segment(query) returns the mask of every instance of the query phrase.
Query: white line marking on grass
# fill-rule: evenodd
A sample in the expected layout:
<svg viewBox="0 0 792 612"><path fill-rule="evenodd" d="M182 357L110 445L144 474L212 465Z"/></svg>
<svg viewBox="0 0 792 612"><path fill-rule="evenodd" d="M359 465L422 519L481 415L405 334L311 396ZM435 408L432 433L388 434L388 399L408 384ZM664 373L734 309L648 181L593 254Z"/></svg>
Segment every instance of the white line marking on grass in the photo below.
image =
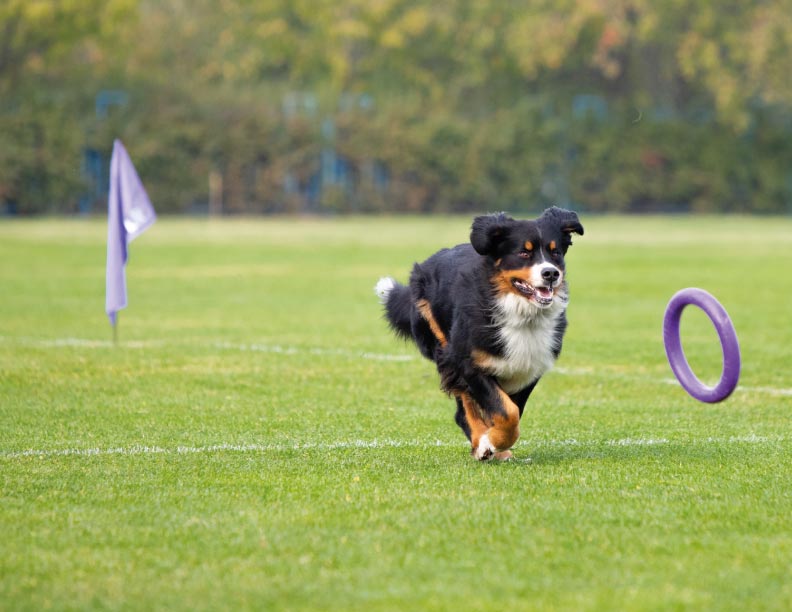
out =
<svg viewBox="0 0 792 612"><path fill-rule="evenodd" d="M299 354L306 354L328 356L340 356L373 360L384 361L411 361L415 359L414 355L376 353L361 351L355 351L344 349L331 349L315 347L309 348L300 348L292 346L288 346L261 344L245 344L217 343L213 346L217 348L244 351L248 351L292 355Z"/></svg>
<svg viewBox="0 0 792 612"><path fill-rule="evenodd" d="M134 445L126 447L46 449L30 449L18 451L0 451L0 458L10 459L27 457L100 456L122 455L126 456L163 454L170 455L215 454L227 452L234 453L278 453L305 450L315 450L326 451L356 449L422 448L441 447L466 447L469 443L462 441L455 442L382 439L368 440L355 440L324 443L310 442L287 444L234 444L226 443L198 446L177 446L173 448L165 448L158 446ZM552 440L525 440L518 443L517 448L534 448L572 447L579 448L661 446L672 445L702 446L718 444L777 444L787 440L782 436L763 436L748 434L721 438L709 437L700 439L676 440L658 437L584 441L576 439Z"/></svg>
<svg viewBox="0 0 792 612"><path fill-rule="evenodd" d="M637 438L639 439L625 438L627 439L611 440L605 443L609 446L651 446L668 444L671 442L666 438Z"/></svg>
<svg viewBox="0 0 792 612"><path fill-rule="evenodd" d="M315 347L308 347L286 346L274 344L237 344L225 342L208 343L178 342L170 343L158 340L145 340L143 341L122 341L119 347L137 349L163 347L168 345L177 346L192 346L205 347L246 352L258 352L285 355L295 355L306 354L324 356L339 356L351 358L381 361L405 362L416 360L417 356L409 354L396 354ZM78 338L72 338L38 339L26 337L13 338L0 336L0 341L8 343L16 343L39 348L57 348L70 347L96 349L114 348L115 344L108 340L97 340Z"/></svg>
<svg viewBox="0 0 792 612"><path fill-rule="evenodd" d="M123 341L120 347L135 349L162 347L170 345L179 345L205 347L246 352L256 352L286 355L304 355L335 356L378 361L401 362L409 362L418 359L418 355L385 353L316 347L303 347L256 343L248 344L217 342L208 344L187 342L169 342L158 340L146 341ZM672 378L658 378L611 371L607 368L598 368L591 366L571 367L573 368L557 367L550 371L561 376L593 376L642 382L650 382L678 386L679 382ZM0 342L14 343L43 348L75 347L80 348L111 348L115 345L110 341L75 338L37 339L26 337L12 337L0 336ZM764 386L746 386L740 385L736 388L735 393L754 393L779 397L792 397L792 388Z"/></svg>
<svg viewBox="0 0 792 612"><path fill-rule="evenodd" d="M752 393L758 393L767 394L775 396L783 396L792 397L792 389L787 388L759 387L750 387L738 386L736 390L737 392Z"/></svg>
<svg viewBox="0 0 792 612"><path fill-rule="evenodd" d="M109 340L100 340L70 337L49 339L40 339L25 337L10 337L0 336L0 341L7 343L15 343L38 348L61 348L66 347L89 348L111 348L115 346L113 342ZM122 341L121 346L125 348L135 348L133 349L156 347L161 347L167 345L166 341L156 340L132 341Z"/></svg>
<svg viewBox="0 0 792 612"><path fill-rule="evenodd" d="M223 452L254 453L281 452L300 450L333 450L357 448L367 449L413 447L423 448L447 446L457 446L463 443L447 443L437 440L433 442L403 441L388 439L381 440L375 439L368 441L364 440L342 441L330 443L315 443L311 442L288 444L231 444L227 443L199 446L178 446L170 449L157 446L134 445L127 447L50 449L46 450L27 449L20 451L0 451L0 458L67 456L135 455L160 454L187 455L192 454L211 454Z"/></svg>
<svg viewBox="0 0 792 612"><path fill-rule="evenodd" d="M30 342L43 348L75 347L88 348L104 348L113 346L111 341L92 340L76 338L58 338L60 339L46 340L42 340L35 342Z"/></svg>
<svg viewBox="0 0 792 612"><path fill-rule="evenodd" d="M778 388L763 386L748 386L738 385L735 390L735 393L756 393L777 396L792 396L792 389L788 388ZM681 386L677 380L669 378L664 378L661 382L667 385Z"/></svg>

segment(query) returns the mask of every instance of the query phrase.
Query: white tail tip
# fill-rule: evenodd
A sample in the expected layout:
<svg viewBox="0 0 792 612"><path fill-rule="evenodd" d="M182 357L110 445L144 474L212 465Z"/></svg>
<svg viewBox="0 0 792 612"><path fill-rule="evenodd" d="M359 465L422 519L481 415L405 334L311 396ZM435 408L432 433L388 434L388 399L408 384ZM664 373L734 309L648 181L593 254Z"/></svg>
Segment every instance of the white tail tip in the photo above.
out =
<svg viewBox="0 0 792 612"><path fill-rule="evenodd" d="M381 304L385 305L388 299L390 293L396 285L396 281L390 277L382 277L377 283L374 289L375 292L378 297Z"/></svg>

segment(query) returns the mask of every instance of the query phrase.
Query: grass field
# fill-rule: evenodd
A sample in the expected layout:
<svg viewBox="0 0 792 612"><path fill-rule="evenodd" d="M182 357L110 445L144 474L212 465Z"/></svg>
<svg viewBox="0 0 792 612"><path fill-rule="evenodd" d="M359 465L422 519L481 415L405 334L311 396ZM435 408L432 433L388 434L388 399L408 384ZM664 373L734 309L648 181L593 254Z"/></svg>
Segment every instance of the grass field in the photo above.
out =
<svg viewBox="0 0 792 612"><path fill-rule="evenodd" d="M97 220L0 221L0 610L80 609L439 610L792 610L792 324L792 220L736 218L583 218L587 233L570 250L571 323L559 367L540 383L526 410L514 462L476 464L453 422L453 403L440 392L434 367L388 333L371 287L382 274L405 279L412 262L466 238L470 219L226 220L161 220L133 244L127 274L131 306L120 314L120 346L113 346L104 308L105 223ZM661 320L671 294L687 285L709 289L729 311L742 345L743 371L738 391L721 405L698 404L674 383L662 347ZM701 312L688 308L683 318L683 343L696 372L712 383L720 374L720 352L713 327Z"/></svg>

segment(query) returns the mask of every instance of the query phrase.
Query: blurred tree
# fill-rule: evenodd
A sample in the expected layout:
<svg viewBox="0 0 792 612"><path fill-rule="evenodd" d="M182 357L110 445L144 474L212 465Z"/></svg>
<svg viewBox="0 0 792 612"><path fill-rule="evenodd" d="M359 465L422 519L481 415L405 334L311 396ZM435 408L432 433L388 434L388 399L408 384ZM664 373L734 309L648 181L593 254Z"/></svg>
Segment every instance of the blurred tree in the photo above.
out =
<svg viewBox="0 0 792 612"><path fill-rule="evenodd" d="M93 37L113 38L120 24L134 16L135 0L5 0L0 7L0 93L7 93L23 80L50 75L58 64L66 60L79 45L83 50L82 58L87 64L96 61L97 46L83 44Z"/></svg>
<svg viewBox="0 0 792 612"><path fill-rule="evenodd" d="M0 201L11 202L19 212L39 212L69 209L74 204L81 185L79 170L86 112L93 112L93 94L86 95L82 88L87 82L92 89L91 67L101 61L100 41L114 36L119 23L134 16L135 1L131 0L83 0L79 1L25 0L5 0L0 6Z"/></svg>
<svg viewBox="0 0 792 612"><path fill-rule="evenodd" d="M503 208L530 212L552 202L601 210L792 210L790 52L792 48L792 7L789 0L709 2L630 0L538 0L528 3L463 0L191 0L8 0L0 6L0 200L15 201L21 211L68 210L80 193L80 150L109 151L114 136L124 138L161 211L208 207L210 177L225 212L363 211L367 210L458 211ZM94 113L93 96L107 89L126 91L129 102L106 117Z"/></svg>

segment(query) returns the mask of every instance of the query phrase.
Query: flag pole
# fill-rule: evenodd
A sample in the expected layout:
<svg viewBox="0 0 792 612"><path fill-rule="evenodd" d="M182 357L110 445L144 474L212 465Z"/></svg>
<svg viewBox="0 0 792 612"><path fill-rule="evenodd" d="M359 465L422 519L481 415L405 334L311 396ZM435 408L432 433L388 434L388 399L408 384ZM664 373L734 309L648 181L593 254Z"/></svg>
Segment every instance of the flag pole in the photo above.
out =
<svg viewBox="0 0 792 612"><path fill-rule="evenodd" d="M117 312L116 311L112 328L113 330L113 344L114 346L118 346L118 325L119 313Z"/></svg>

